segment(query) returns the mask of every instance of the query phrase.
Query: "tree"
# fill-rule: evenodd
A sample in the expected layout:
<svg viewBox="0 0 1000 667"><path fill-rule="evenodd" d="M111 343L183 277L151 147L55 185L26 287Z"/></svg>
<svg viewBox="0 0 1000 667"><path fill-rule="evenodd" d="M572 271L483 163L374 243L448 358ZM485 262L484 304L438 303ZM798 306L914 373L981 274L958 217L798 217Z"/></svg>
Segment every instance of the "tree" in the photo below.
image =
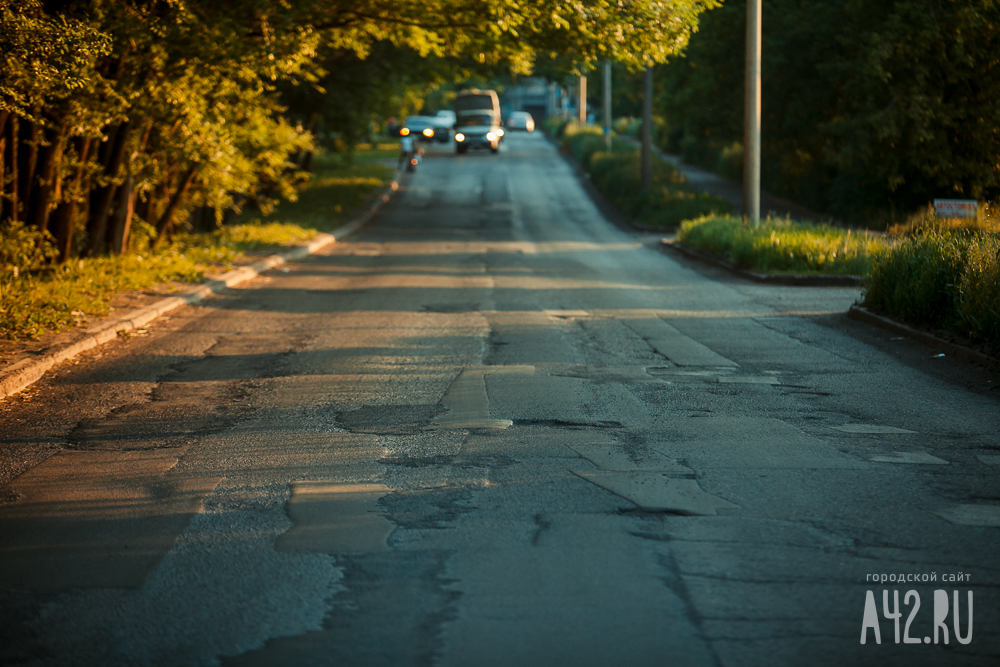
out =
<svg viewBox="0 0 1000 667"><path fill-rule="evenodd" d="M766 188L810 206L853 220L865 220L882 211L918 209L934 197L951 196L990 199L1000 196L1000 86L999 4L994 0L897 0L872 4L857 0L769 0L764 9L762 180ZM670 125L668 148L682 153L686 159L737 178L741 137L744 13L740 5L728 5L704 15L684 57L662 67L660 106Z"/></svg>
<svg viewBox="0 0 1000 667"><path fill-rule="evenodd" d="M135 226L160 243L194 207L215 210L215 220L246 197L265 207L276 195L294 197L298 166L306 165L314 148L313 134L323 119L351 142L374 114L415 104L417 88L441 82L469 64L529 73L539 51L558 53L568 69L609 57L634 67L663 60L684 46L701 12L716 0L590 0L578 3L509 0L231 0L0 0L0 220L24 221L43 238L54 230L61 260L79 253L126 252Z"/></svg>

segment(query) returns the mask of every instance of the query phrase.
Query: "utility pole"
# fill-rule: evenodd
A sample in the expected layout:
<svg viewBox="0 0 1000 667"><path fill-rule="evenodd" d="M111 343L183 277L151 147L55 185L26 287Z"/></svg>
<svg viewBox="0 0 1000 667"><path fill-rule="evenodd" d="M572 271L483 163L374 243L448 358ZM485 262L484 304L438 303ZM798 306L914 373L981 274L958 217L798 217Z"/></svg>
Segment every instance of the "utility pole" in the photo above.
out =
<svg viewBox="0 0 1000 667"><path fill-rule="evenodd" d="M579 89L578 116L580 125L586 125L587 119L587 80L586 76L581 75L579 79Z"/></svg>
<svg viewBox="0 0 1000 667"><path fill-rule="evenodd" d="M760 141L761 119L761 32L762 9L761 0L747 0L746 67L745 96L744 172L743 177L743 216L756 224L760 218Z"/></svg>
<svg viewBox="0 0 1000 667"><path fill-rule="evenodd" d="M652 184L652 109L653 87L653 76L652 67L648 66L645 71L644 82L644 93L642 127L641 146L641 187L643 191L648 191Z"/></svg>
<svg viewBox="0 0 1000 667"><path fill-rule="evenodd" d="M605 145L608 151L612 151L612 140L611 133L612 115L611 80L612 74L610 61L605 61L603 71L603 118Z"/></svg>

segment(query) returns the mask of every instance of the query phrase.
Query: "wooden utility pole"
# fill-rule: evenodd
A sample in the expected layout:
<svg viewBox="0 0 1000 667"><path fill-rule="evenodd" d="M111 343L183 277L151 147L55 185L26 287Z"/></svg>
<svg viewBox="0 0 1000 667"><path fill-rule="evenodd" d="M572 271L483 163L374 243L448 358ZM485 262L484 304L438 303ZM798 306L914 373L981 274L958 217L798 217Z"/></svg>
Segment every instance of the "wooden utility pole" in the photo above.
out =
<svg viewBox="0 0 1000 667"><path fill-rule="evenodd" d="M645 71L644 82L644 93L642 127L641 146L641 187L643 191L648 191L652 184L652 118L653 76L652 67L648 66Z"/></svg>
<svg viewBox="0 0 1000 667"><path fill-rule="evenodd" d="M743 216L755 223L760 220L760 141L761 119L761 31L762 8L761 0L747 0L746 67L745 96L744 168L743 181Z"/></svg>
<svg viewBox="0 0 1000 667"><path fill-rule="evenodd" d="M587 77L581 75L579 81L578 117L580 125L586 125L587 119Z"/></svg>
<svg viewBox="0 0 1000 667"><path fill-rule="evenodd" d="M603 71L603 125L606 150L610 151L612 149L611 128L612 121L611 78L612 74L610 61L605 61Z"/></svg>

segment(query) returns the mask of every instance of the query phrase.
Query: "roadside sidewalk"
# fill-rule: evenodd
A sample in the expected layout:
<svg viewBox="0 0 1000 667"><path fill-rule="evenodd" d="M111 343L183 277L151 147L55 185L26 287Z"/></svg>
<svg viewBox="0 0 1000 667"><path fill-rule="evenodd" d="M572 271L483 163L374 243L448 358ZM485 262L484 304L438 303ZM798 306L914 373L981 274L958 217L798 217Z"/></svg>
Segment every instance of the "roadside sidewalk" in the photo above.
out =
<svg viewBox="0 0 1000 667"><path fill-rule="evenodd" d="M295 246L245 266L234 269L191 289L172 296L157 299L139 308L120 310L96 321L86 328L79 328L56 334L47 334L49 345L34 351L27 351L13 356L0 370L0 401L21 391L40 379L52 367L83 352L140 329L157 318L181 306L196 303L223 289L236 286L265 272L289 262L301 259L332 243L337 242L365 225L399 188L400 175L397 171L390 183L354 219L331 233L319 234L306 244Z"/></svg>

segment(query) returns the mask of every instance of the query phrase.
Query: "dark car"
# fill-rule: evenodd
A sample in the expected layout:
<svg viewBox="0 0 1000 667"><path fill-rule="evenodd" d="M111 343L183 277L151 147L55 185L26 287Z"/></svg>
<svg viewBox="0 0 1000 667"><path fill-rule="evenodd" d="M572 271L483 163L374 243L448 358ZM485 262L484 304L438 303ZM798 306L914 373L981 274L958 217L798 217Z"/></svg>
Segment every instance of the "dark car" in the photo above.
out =
<svg viewBox="0 0 1000 667"><path fill-rule="evenodd" d="M447 131L441 129L438 117L426 116L408 116L403 127L409 130L409 134L423 141L430 141L437 137L443 133L446 141L448 137Z"/></svg>

